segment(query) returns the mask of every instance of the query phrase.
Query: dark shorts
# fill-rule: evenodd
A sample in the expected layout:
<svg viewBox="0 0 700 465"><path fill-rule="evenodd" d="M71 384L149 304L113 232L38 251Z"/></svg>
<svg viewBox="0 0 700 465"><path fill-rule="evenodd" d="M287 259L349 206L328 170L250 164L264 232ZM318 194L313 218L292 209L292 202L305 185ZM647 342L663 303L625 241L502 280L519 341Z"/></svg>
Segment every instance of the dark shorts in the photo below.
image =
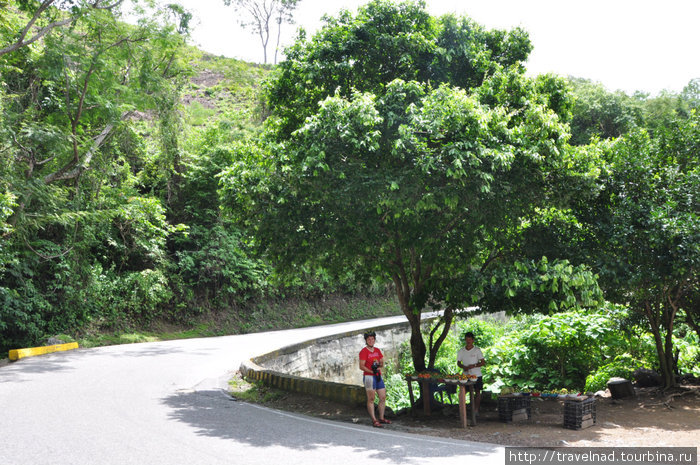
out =
<svg viewBox="0 0 700 465"><path fill-rule="evenodd" d="M368 375L364 375L363 379L364 385L366 390L374 390L385 389L385 385L383 380L381 376Z"/></svg>
<svg viewBox="0 0 700 465"><path fill-rule="evenodd" d="M479 391L483 390L483 377L479 376L481 377L478 377L474 385L474 388L475 392L481 392Z"/></svg>

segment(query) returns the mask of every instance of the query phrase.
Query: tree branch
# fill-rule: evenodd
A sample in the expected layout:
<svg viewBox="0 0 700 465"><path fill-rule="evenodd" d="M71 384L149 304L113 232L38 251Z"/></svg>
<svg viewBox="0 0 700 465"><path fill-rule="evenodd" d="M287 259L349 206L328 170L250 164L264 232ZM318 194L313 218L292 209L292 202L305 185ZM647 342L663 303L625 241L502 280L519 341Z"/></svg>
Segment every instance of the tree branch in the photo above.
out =
<svg viewBox="0 0 700 465"><path fill-rule="evenodd" d="M24 41L27 31L27 27L23 31L19 40L13 44L0 50L0 56L17 50L25 46L27 46L40 39L54 28L63 26L69 24L75 20L75 16L65 20L52 23L39 30L33 37L26 41Z"/></svg>
<svg viewBox="0 0 700 465"><path fill-rule="evenodd" d="M114 128L115 124L110 122L95 139L93 144L86 154L82 162L78 164L78 160L73 159L59 170L44 177L43 179L45 184L48 184L56 181L76 178L79 175L88 168L92 158L97 151L102 145L104 141ZM130 113L130 112L123 114L122 119L126 118Z"/></svg>
<svg viewBox="0 0 700 465"><path fill-rule="evenodd" d="M445 308L442 319L444 323L443 329L437 339L433 344L433 336L439 326L438 324L431 332L430 336L429 359L428 366L432 368L437 357L437 353L439 349L449 333L454 316L454 310L451 308Z"/></svg>
<svg viewBox="0 0 700 465"><path fill-rule="evenodd" d="M33 248L26 238L24 240L26 246L35 254L41 258L47 261L50 260L64 256L70 252L74 247L72 244L68 249L67 249L63 252L58 254L49 256L45 255L42 254Z"/></svg>
<svg viewBox="0 0 700 465"><path fill-rule="evenodd" d="M480 269L481 274L482 273L487 269L490 264L496 260L501 257L501 251L492 251L489 253L489 257L485 260Z"/></svg>
<svg viewBox="0 0 700 465"><path fill-rule="evenodd" d="M100 10L110 10L115 8L123 3L123 0L115 0L115 2L109 5L102 5L100 4L104 1L102 0L96 0L91 6L92 8Z"/></svg>
<svg viewBox="0 0 700 465"><path fill-rule="evenodd" d="M53 22L41 28L30 39L25 40L30 30L38 20L41 15L56 1L54 0L44 0L39 7L34 13L32 17L20 33L20 35L16 42L4 48L0 49L0 56L13 52L23 47L30 45L43 37L54 29L60 27L67 25L75 21L79 15L75 15L60 21ZM92 8L100 10L111 10L123 3L123 0L115 0L114 3L107 5L102 5L103 0L97 0L88 6Z"/></svg>
<svg viewBox="0 0 700 465"><path fill-rule="evenodd" d="M39 32L32 38L25 42L25 39L29 31L42 14L55 0L45 0L36 11L25 27L20 33L18 40L13 44L0 50L0 56L9 53L32 43L42 37L47 33L54 28L67 24L73 20L73 18L59 22L52 23L39 30Z"/></svg>

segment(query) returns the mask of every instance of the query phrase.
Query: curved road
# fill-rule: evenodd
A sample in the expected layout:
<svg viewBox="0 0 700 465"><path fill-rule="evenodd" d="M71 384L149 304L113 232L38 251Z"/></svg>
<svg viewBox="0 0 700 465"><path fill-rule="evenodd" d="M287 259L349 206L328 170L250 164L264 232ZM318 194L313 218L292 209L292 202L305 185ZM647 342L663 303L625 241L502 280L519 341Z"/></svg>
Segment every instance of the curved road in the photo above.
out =
<svg viewBox="0 0 700 465"><path fill-rule="evenodd" d="M24 359L0 368L0 465L69 465L138 464L142 465L292 464L429 464L477 457L480 463L504 463L504 449L498 446L391 432L390 427L379 431L368 425L352 425L320 420L235 401L224 393L227 381L243 360L291 344L327 335L400 321L403 316L309 328L243 335L84 349Z"/></svg>

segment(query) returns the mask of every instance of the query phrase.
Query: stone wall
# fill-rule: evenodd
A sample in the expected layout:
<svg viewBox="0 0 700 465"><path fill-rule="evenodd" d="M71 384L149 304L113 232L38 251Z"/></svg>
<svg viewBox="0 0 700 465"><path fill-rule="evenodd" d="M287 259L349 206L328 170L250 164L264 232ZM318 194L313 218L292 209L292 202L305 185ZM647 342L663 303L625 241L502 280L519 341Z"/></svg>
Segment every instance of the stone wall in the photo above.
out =
<svg viewBox="0 0 700 465"><path fill-rule="evenodd" d="M280 349L254 358L242 364L240 370L242 375L247 378L260 381L267 385L287 390L311 394L343 402L362 403L366 401L359 364L359 352L365 344L363 336L365 329L307 341ZM406 321L401 323L372 328L377 334L376 346L381 349L386 359L397 360L400 345L410 338L410 327ZM426 320L423 324L429 324L430 320Z"/></svg>
<svg viewBox="0 0 700 465"><path fill-rule="evenodd" d="M309 341L285 348L253 359L257 364L266 369L295 376L304 377L325 381L356 385L362 385L362 376L359 366L359 352L366 345L363 336L364 330ZM377 340L376 347L380 348L386 360L397 361L400 345L410 338L410 328L407 322L374 329L377 334Z"/></svg>
<svg viewBox="0 0 700 465"><path fill-rule="evenodd" d="M267 385L285 390L310 394L342 402L364 404L366 400L359 363L359 352L365 344L363 337L364 329L317 339L286 347L254 358L241 364L240 371L243 376L249 379L260 381ZM400 323L372 328L377 334L377 345L382 351L386 360L397 361L400 345L410 339L410 327L407 321ZM480 319L487 318L505 321L507 318L504 313L475 317ZM428 325L433 321L434 317L424 318L423 324Z"/></svg>

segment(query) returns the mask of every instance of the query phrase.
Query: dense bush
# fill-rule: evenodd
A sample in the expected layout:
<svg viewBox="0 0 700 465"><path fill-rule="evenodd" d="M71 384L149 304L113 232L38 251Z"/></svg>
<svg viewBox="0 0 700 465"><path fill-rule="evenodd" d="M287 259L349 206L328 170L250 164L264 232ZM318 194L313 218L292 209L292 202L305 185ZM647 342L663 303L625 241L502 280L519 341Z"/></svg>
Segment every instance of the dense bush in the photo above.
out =
<svg viewBox="0 0 700 465"><path fill-rule="evenodd" d="M623 354L618 356L611 362L599 367L586 378L585 387L585 392L594 392L606 389L607 381L614 377L619 377L633 380L632 374L638 368L643 368L644 364L639 360L634 359L628 354Z"/></svg>
<svg viewBox="0 0 700 465"><path fill-rule="evenodd" d="M267 286L269 271L264 263L251 257L247 251L241 235L235 228L216 225L211 229L200 227L193 228L186 244L181 243L182 250L178 251L176 272L180 276L183 288L192 290L202 299L212 300L213 305L224 305L233 301L242 301L261 294Z"/></svg>
<svg viewBox="0 0 700 465"><path fill-rule="evenodd" d="M690 374L700 378L700 337L697 333L693 331L685 324L681 324L676 328L674 340L674 345L678 354L678 362L677 371L681 374Z"/></svg>
<svg viewBox="0 0 700 465"><path fill-rule="evenodd" d="M0 348L13 348L24 347L33 341L38 340L45 332L45 325L41 317L41 312L51 308L30 282L26 287L20 290L0 287Z"/></svg>
<svg viewBox="0 0 700 465"><path fill-rule="evenodd" d="M482 369L486 390L498 392L505 387L533 390L558 390L563 388L576 391L594 391L605 389L605 384L611 377L620 376L629 379L636 368L658 368L658 360L651 334L637 325L626 309L609 304L604 307L596 311L581 311L547 315L522 315L503 321L475 318L458 321L439 352L435 367L443 374L459 372L456 366L456 353L463 345L463 334L468 331L475 333L476 343L483 351L487 364ZM414 372L408 347L406 343L401 347L398 366L389 365L387 370L388 404L393 410L409 406L406 383L402 374ZM679 368L681 372L699 375L697 334L681 326L678 330L675 345L679 350Z"/></svg>
<svg viewBox="0 0 700 465"><path fill-rule="evenodd" d="M626 352L626 342L617 324L619 312L613 309L606 309L599 312L570 312L537 318L527 327L505 336L498 345L490 349L491 363L497 366L490 373L496 383L516 386L529 389L548 389L565 387L582 389L588 374L616 354Z"/></svg>

